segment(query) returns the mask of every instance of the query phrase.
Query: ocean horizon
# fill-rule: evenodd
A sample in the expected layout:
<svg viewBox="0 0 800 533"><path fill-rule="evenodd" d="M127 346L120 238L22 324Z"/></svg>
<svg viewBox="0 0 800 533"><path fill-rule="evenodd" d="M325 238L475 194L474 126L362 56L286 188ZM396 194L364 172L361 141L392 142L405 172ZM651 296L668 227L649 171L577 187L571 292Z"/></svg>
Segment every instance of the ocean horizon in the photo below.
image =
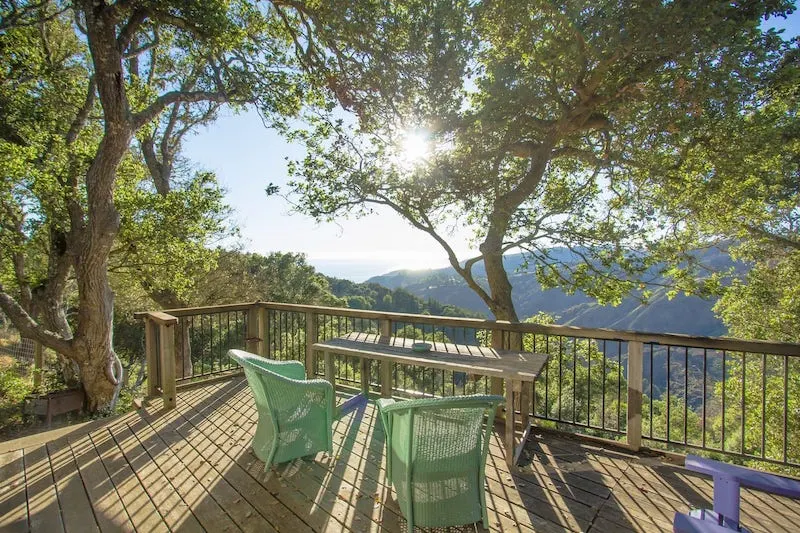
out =
<svg viewBox="0 0 800 533"><path fill-rule="evenodd" d="M418 263L412 266L407 263L399 262L395 259L320 259L308 258L307 261L320 273L330 277L345 279L358 283L364 282L373 277L404 269L417 270L435 269L445 266L440 264L433 264L420 269Z"/></svg>

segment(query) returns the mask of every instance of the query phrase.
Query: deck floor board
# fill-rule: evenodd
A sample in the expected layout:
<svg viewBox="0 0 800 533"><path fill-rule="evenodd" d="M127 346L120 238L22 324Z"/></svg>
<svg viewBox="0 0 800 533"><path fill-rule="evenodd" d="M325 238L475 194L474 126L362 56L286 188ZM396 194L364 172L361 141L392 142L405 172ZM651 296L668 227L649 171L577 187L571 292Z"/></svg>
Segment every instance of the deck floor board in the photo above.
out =
<svg viewBox="0 0 800 533"><path fill-rule="evenodd" d="M26 493L26 482L24 464L24 455L23 450L16 450L0 455L0 531L11 533L28 531L28 513Z"/></svg>
<svg viewBox="0 0 800 533"><path fill-rule="evenodd" d="M26 451L24 458L24 465L26 473L26 487L30 530L34 533L42 532L49 533L63 532L64 528L61 516L48 452L45 444L41 444Z"/></svg>
<svg viewBox="0 0 800 533"><path fill-rule="evenodd" d="M163 411L160 401L152 401L141 410L65 435L63 431L48 440L46 433L25 448L0 454L0 531L212 531L254 531L304 533L337 531L409 533L385 474L384 435L373 403L347 413L334 424L334 454L319 453L313 460L280 465L267 472L249 447L258 416L245 381L236 377L185 389L178 394L176 410ZM623 533L671 531L672 513L695 506L710 506L712 487L709 479L658 459L535 430L525 448L520 467L510 471L505 462L501 431L494 432L487 461L487 503L491 530L517 533L579 531ZM800 502L743 490L741 516L752 532L800 530ZM478 526L445 529L450 533L484 530Z"/></svg>
<svg viewBox="0 0 800 533"><path fill-rule="evenodd" d="M46 443L51 465L58 502L61 512L62 522L66 533L75 533L79 532L94 533L100 531L85 487L81 478L68 441L64 438L59 438Z"/></svg>

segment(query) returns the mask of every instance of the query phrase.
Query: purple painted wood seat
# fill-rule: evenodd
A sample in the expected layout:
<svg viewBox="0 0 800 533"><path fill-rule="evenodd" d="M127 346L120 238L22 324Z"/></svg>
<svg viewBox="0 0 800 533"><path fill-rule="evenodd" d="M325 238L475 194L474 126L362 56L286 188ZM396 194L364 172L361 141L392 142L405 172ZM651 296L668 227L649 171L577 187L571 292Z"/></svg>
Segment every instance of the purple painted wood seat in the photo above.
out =
<svg viewBox="0 0 800 533"><path fill-rule="evenodd" d="M692 455L687 455L684 467L690 470L712 476L714 483L714 492L713 511L703 510L693 510L689 516L676 512L674 524L674 532L719 531L719 529L697 529L699 523L703 522L722 529L744 530L739 523L739 515L740 487L751 488L787 497L800 499L800 481Z"/></svg>
<svg viewBox="0 0 800 533"><path fill-rule="evenodd" d="M731 528L723 525L719 525L716 521L708 519L708 516L701 518L678 512L676 512L673 521L673 533L730 533Z"/></svg>

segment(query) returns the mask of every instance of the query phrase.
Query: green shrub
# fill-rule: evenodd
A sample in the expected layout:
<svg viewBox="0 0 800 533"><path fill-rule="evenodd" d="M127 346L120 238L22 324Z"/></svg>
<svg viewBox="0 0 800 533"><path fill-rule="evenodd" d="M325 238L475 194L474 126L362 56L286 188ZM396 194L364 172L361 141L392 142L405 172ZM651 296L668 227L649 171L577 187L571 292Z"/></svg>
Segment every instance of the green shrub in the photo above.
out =
<svg viewBox="0 0 800 533"><path fill-rule="evenodd" d="M0 369L0 406L4 407L8 404L18 404L31 392L32 388L30 380L26 377L21 377L18 371L14 368Z"/></svg>
<svg viewBox="0 0 800 533"><path fill-rule="evenodd" d="M3 434L15 427L22 425L24 421L23 416L22 406L24 398L32 392L32 383L30 377L26 376L22 376L16 366L9 367L0 369L0 434Z"/></svg>

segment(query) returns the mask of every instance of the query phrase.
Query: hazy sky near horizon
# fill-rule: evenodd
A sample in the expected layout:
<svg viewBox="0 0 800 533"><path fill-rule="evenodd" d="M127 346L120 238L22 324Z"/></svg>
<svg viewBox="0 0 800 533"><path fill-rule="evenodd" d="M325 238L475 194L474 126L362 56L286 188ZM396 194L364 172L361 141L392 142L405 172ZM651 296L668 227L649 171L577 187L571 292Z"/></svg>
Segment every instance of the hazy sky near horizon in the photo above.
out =
<svg viewBox="0 0 800 533"><path fill-rule="evenodd" d="M448 264L446 254L431 237L412 227L398 215L387 209L360 219L343 219L333 223L317 223L307 216L291 213L291 206L280 196L267 197L264 189L271 182L279 185L285 193L288 178L286 157L299 160L305 155L301 147L291 145L273 131L265 128L255 110L237 114L225 108L217 122L186 140L184 153L198 168L214 171L226 192L225 199L232 209L234 222L240 226L244 248L248 251L266 254L274 251L304 253L311 264L324 274L361 281L371 276L402 268L418 269L443 267ZM795 12L787 19L770 20L767 25L785 29L784 40L800 34L800 13ZM462 260L470 257L469 234L462 231L451 236L454 247Z"/></svg>

